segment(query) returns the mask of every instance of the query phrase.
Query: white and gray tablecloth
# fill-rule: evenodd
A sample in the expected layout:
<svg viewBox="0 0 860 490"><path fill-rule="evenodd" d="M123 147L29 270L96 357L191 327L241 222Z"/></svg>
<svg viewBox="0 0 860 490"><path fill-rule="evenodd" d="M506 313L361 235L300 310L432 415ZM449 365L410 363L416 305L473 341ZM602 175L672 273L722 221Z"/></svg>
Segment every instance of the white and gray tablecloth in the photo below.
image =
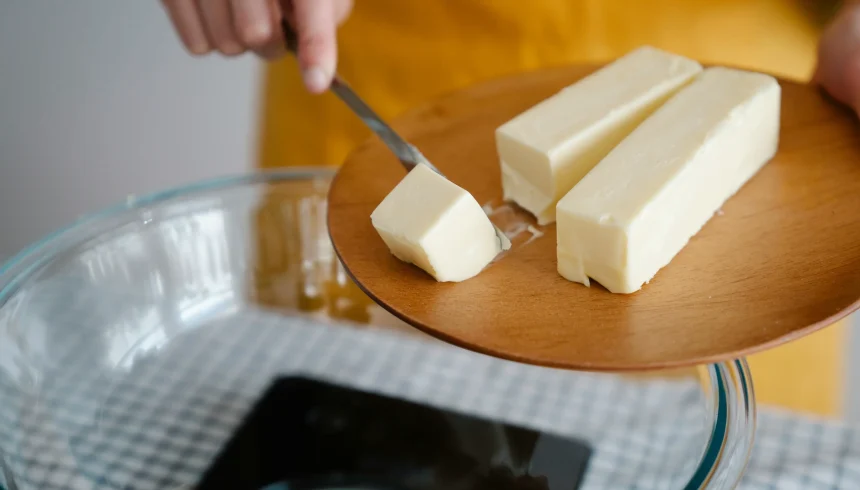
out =
<svg viewBox="0 0 860 490"><path fill-rule="evenodd" d="M183 333L170 340L151 338L152 348L138 348L135 359L118 358L110 376L91 365L92 338L69 336L67 359L55 360L50 376L32 380L33 390L21 395L21 378L15 386L0 386L0 393L19 393L0 399L0 449L8 472L16 475L20 490L173 489L195 482L256 400L276 376L295 373L534 428L587 438L595 446L583 489L680 489L695 465L709 428L702 407L704 393L693 379L640 379L548 369L508 362L392 331L352 328L260 312L238 314ZM860 438L856 429L832 422L764 409L759 411L756 443L741 489L860 489Z"/></svg>

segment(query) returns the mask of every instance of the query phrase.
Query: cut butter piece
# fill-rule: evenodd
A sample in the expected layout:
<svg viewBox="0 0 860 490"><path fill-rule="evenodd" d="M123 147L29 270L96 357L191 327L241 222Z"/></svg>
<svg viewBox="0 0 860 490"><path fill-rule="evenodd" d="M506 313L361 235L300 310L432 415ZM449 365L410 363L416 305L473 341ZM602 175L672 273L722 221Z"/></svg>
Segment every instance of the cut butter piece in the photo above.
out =
<svg viewBox="0 0 860 490"><path fill-rule="evenodd" d="M781 90L777 81L768 75L718 67L707 69L691 84L679 92L626 138L557 204L557 268L563 278L588 285L591 277L613 293L632 293L638 290L668 264L719 208L773 157L778 147Z"/></svg>
<svg viewBox="0 0 860 490"><path fill-rule="evenodd" d="M402 261L416 265L441 282L456 282L468 279L476 275L495 258L501 250L500 240L488 216L471 194L422 164L414 167L382 201L371 215L372 224L393 255Z"/></svg>
<svg viewBox="0 0 860 490"><path fill-rule="evenodd" d="M542 225L555 221L556 203L614 147L650 114L683 86L691 81L702 69L701 64L689 59L646 46L633 51L529 109L496 129L496 145L500 160L504 197L532 213Z"/></svg>

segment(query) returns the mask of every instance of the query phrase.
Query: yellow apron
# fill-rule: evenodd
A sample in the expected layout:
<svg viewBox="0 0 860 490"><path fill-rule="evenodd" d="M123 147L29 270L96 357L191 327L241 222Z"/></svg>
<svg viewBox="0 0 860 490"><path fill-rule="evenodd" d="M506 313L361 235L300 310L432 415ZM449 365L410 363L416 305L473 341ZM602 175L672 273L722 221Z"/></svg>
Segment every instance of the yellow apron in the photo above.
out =
<svg viewBox="0 0 860 490"><path fill-rule="evenodd" d="M386 119L433 97L491 78L563 64L607 61L645 43L707 62L722 63L762 70L797 79L808 79L814 66L817 40L822 24L798 2L787 0L542 0L527 2L518 0L357 0L353 14L339 33L340 53L339 73ZM331 93L313 97L304 91L293 59L289 58L267 67L259 157L261 167L339 165L350 150L370 135L367 129ZM838 415L841 411L845 328L839 324L807 338L750 358L759 401L829 415Z"/></svg>

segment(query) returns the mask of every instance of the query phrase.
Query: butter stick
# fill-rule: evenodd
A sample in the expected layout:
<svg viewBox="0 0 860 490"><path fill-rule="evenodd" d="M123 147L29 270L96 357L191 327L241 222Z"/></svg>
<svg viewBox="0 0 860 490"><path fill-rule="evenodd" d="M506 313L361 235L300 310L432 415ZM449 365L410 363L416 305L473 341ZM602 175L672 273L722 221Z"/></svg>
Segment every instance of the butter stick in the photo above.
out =
<svg viewBox="0 0 860 490"><path fill-rule="evenodd" d="M555 220L556 203L627 135L670 97L702 71L701 64L689 59L646 46L633 51L522 113L497 129L496 142L501 168L504 198L516 203L536 216L539 224L548 224Z"/></svg>
<svg viewBox="0 0 860 490"><path fill-rule="evenodd" d="M781 89L777 81L768 75L725 68L709 68L654 113L615 148L557 204L557 271L568 280L588 285L591 277L613 293L631 293L637 291L674 258L720 207L766 164L776 153L779 138Z"/></svg>
<svg viewBox="0 0 860 490"><path fill-rule="evenodd" d="M416 265L441 282L459 282L475 276L501 252L502 245L488 216L471 194L424 165L418 165L410 171L384 199L371 214L372 224L393 255L402 261Z"/></svg>

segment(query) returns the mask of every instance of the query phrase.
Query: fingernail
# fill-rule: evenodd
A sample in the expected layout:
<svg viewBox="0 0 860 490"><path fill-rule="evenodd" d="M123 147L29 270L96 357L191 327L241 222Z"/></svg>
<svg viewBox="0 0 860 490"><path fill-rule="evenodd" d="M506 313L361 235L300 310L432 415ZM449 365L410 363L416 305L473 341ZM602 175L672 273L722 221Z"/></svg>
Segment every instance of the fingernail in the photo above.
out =
<svg viewBox="0 0 860 490"><path fill-rule="evenodd" d="M328 78L323 70L317 66L313 66L304 71L303 76L304 82L309 90L315 93L323 92L327 88Z"/></svg>
<svg viewBox="0 0 860 490"><path fill-rule="evenodd" d="M189 50L192 55L199 56L205 55L211 52L211 48L206 42L200 42L202 43L197 43L190 46Z"/></svg>

